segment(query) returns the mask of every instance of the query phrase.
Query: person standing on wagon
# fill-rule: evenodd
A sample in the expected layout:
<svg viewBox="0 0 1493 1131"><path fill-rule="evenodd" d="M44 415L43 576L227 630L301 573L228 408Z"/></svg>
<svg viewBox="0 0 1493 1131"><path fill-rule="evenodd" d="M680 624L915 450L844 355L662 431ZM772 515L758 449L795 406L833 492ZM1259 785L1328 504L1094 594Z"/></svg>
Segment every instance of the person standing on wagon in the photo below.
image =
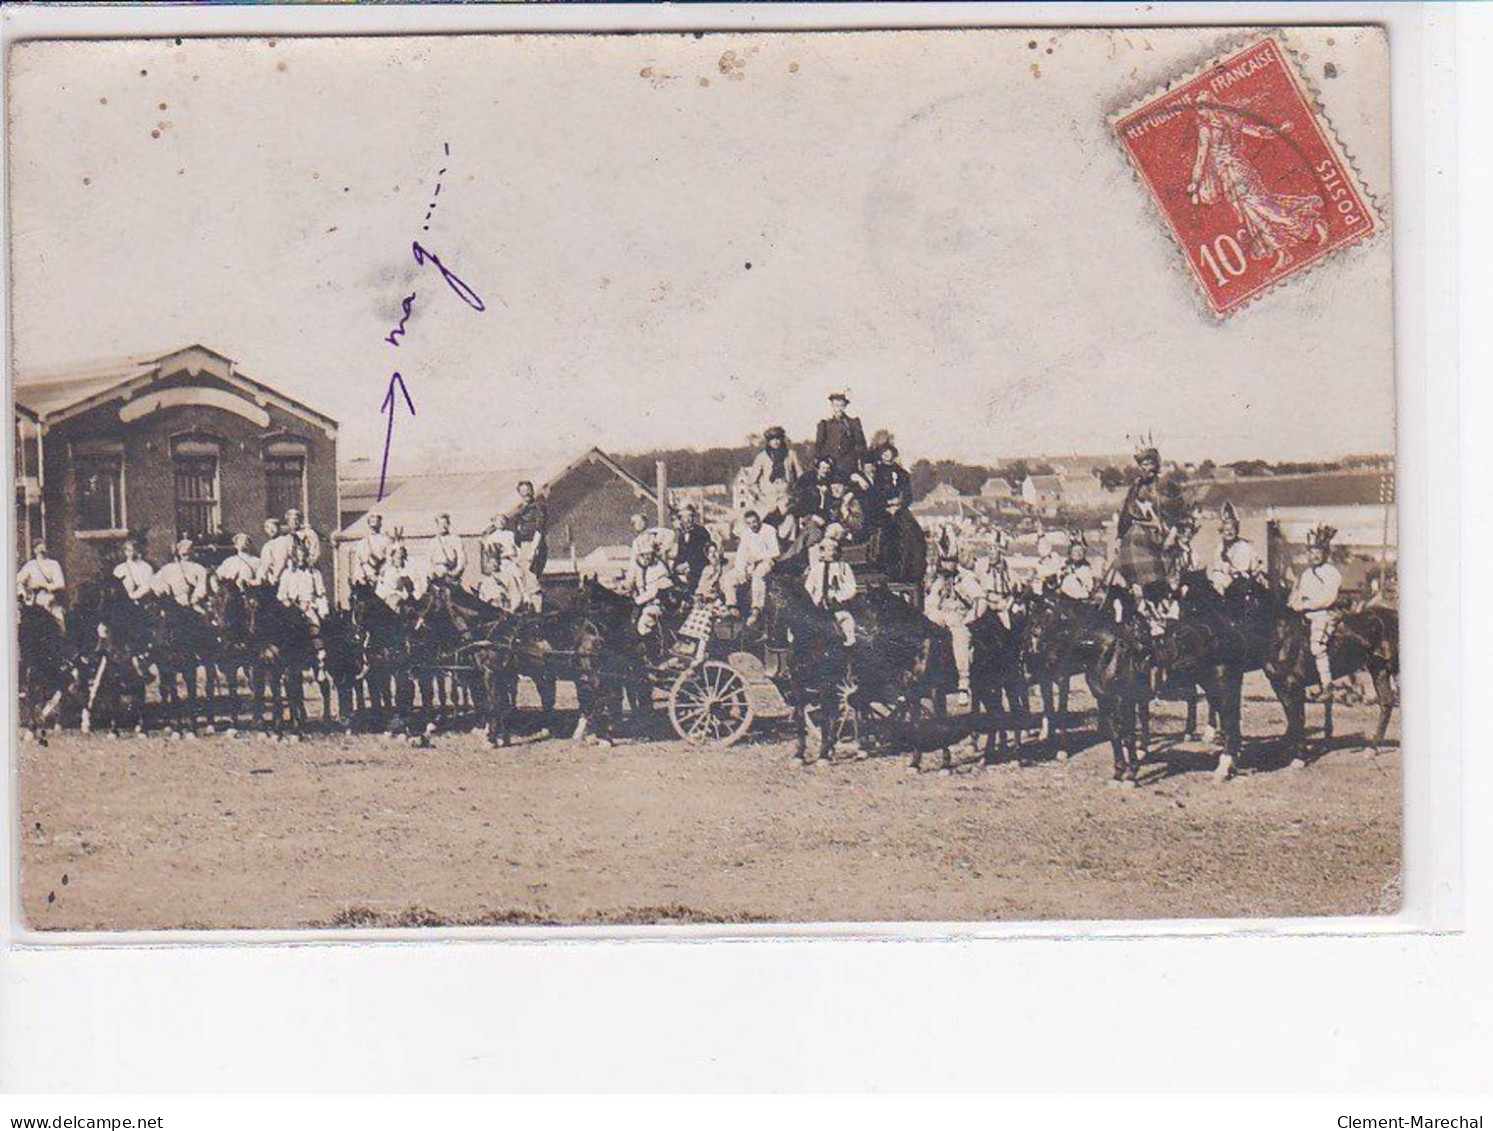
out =
<svg viewBox="0 0 1493 1131"><path fill-rule="evenodd" d="M510 527L516 539L519 564L525 568L536 577L542 576L548 556L547 534L549 518L546 503L536 496L534 484L527 479L516 484L521 503L511 522Z"/></svg>
<svg viewBox="0 0 1493 1131"><path fill-rule="evenodd" d="M837 477L845 480L858 469L861 458L868 449L860 419L847 414L849 399L846 392L837 391L830 395L831 415L818 423L814 452L816 460L827 457L831 460Z"/></svg>

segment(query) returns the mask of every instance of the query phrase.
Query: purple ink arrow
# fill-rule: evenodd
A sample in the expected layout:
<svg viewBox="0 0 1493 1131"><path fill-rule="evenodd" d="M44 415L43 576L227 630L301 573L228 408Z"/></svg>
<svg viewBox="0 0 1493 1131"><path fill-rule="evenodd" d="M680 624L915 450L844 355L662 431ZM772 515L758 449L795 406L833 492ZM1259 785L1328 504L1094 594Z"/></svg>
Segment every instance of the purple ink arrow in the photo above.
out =
<svg viewBox="0 0 1493 1131"><path fill-rule="evenodd" d="M416 410L401 374L396 371L392 374L380 411L388 413L388 418L377 502L381 502L385 494L386 477L393 432L396 406L395 393L397 388L408 408L411 416L416 415Z"/></svg>

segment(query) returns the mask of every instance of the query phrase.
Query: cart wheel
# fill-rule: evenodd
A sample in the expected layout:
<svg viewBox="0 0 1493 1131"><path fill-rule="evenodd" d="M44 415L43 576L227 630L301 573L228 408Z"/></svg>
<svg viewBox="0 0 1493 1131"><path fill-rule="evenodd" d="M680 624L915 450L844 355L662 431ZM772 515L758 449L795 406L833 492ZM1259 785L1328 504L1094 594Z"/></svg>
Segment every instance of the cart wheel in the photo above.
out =
<svg viewBox="0 0 1493 1131"><path fill-rule="evenodd" d="M678 736L690 743L725 748L739 740L750 728L754 716L748 697L745 679L726 663L711 660L682 672L674 682L669 692L668 711L671 723Z"/></svg>
<svg viewBox="0 0 1493 1131"><path fill-rule="evenodd" d="M859 749L862 737L862 713L853 700L860 687L853 673L847 671L837 683L834 696L835 716L831 721L831 750L842 746ZM821 726L817 697L811 697L810 702L806 704L804 713L807 741L817 748L821 740Z"/></svg>

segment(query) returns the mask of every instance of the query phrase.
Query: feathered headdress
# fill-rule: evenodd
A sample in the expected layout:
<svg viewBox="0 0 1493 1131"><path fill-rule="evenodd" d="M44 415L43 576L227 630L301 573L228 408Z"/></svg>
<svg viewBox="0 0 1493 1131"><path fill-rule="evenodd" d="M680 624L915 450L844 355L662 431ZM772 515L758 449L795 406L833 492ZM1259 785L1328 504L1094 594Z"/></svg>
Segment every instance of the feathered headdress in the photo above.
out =
<svg viewBox="0 0 1493 1131"><path fill-rule="evenodd" d="M1134 459L1137 464L1144 462L1148 459L1153 460L1159 464L1160 458L1152 433L1148 430L1145 434L1136 438L1135 446Z"/></svg>
<svg viewBox="0 0 1493 1131"><path fill-rule="evenodd" d="M1331 544L1337 533L1337 529L1329 524L1322 523L1310 530L1307 537L1308 545L1326 550L1330 549Z"/></svg>
<svg viewBox="0 0 1493 1131"><path fill-rule="evenodd" d="M1238 524L1239 518L1236 509L1230 501L1224 501L1221 508L1220 515L1221 522Z"/></svg>
<svg viewBox="0 0 1493 1131"><path fill-rule="evenodd" d="M1082 530L1074 529L1068 532L1068 539L1070 548L1075 545L1085 548L1087 548L1086 540Z"/></svg>

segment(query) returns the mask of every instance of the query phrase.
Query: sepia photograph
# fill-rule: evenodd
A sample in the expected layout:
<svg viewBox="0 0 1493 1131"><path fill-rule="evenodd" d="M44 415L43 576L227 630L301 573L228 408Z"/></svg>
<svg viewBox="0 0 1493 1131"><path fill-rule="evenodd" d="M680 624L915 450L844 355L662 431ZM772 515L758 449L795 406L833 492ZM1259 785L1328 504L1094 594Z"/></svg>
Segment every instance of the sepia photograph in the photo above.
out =
<svg viewBox="0 0 1493 1131"><path fill-rule="evenodd" d="M1381 26L1306 26L141 39L19 42L8 55L16 688L13 752L22 921L29 932L838 925L1394 916L1402 906L1402 771L1389 41Z"/></svg>

